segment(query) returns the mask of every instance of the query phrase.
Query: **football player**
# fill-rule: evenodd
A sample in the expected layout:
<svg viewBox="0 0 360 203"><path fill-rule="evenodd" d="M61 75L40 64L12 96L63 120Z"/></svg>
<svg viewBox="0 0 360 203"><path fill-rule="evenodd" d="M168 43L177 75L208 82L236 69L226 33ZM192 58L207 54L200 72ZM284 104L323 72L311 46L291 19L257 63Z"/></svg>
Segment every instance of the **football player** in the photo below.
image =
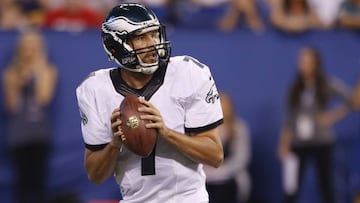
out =
<svg viewBox="0 0 360 203"><path fill-rule="evenodd" d="M214 80L208 67L190 56L184 56L170 57L171 48L170 43L166 38L165 27L160 24L155 14L143 5L137 4L121 4L111 10L102 25L102 40L104 48L110 60L114 60L120 67L96 70L76 90L82 121L81 127L85 146L85 166L88 177L94 183L101 183L113 174L120 187L122 198L121 203L146 202L160 202L189 203L208 202L208 196L205 186L205 176L202 164L218 167L223 162L223 148L216 128L223 122L223 117L217 89ZM127 94L132 94L146 98L139 101L146 105L138 110L147 114L141 118L153 121L145 127L157 129L158 135L157 145L149 157L143 158L134 154L122 145L120 137L122 136L119 105Z"/></svg>

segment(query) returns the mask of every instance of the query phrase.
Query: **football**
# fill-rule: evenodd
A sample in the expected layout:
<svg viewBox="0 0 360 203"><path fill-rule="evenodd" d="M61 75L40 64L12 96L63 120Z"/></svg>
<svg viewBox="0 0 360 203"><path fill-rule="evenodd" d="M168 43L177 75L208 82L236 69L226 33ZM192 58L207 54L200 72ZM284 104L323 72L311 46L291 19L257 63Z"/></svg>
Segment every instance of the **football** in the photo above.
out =
<svg viewBox="0 0 360 203"><path fill-rule="evenodd" d="M139 101L138 97L134 95L127 95L123 100L120 105L120 118L122 122L121 127L123 134L121 138L123 144L131 151L139 156L146 157L150 155L156 143L157 139L157 129L150 129L145 127L145 124L150 122L152 122L148 120L144 120L140 119L140 115L145 114L138 111L138 107L142 105Z"/></svg>

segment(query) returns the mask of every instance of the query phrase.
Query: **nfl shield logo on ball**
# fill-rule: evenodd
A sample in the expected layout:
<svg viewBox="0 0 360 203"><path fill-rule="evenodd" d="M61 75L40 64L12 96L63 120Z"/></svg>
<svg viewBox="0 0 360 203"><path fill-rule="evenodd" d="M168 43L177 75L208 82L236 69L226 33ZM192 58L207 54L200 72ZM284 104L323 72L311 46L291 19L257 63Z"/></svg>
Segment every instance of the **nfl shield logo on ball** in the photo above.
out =
<svg viewBox="0 0 360 203"><path fill-rule="evenodd" d="M130 129L134 129L138 127L139 126L139 122L140 122L138 118L136 116L132 116L128 118L126 122L126 126Z"/></svg>

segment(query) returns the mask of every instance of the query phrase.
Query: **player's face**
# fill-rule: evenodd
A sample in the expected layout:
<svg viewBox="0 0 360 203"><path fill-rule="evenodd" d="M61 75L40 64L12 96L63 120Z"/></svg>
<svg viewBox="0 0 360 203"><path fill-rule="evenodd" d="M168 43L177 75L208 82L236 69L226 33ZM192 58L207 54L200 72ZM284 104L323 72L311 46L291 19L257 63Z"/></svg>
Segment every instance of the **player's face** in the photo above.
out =
<svg viewBox="0 0 360 203"><path fill-rule="evenodd" d="M156 50L153 46L159 43L159 33L156 29L155 31L152 31L141 34L142 35L137 35L130 39L130 41L132 45L134 50L139 49L145 48L147 49L145 49L140 51L141 52L145 52L143 53L138 54L139 58L145 63L153 63L157 62L158 58L158 56ZM145 47L150 47L148 48Z"/></svg>

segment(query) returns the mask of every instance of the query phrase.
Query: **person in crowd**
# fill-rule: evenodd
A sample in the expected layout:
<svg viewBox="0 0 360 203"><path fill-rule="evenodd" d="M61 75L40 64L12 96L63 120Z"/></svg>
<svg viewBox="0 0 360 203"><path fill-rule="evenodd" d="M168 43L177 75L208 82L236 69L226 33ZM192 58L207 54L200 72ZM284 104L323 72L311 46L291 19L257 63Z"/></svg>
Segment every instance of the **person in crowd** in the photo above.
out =
<svg viewBox="0 0 360 203"><path fill-rule="evenodd" d="M181 4L180 4L183 13L189 13L195 16L194 19L198 15L203 18L205 22L198 22L202 24L209 26L213 26L217 29L224 32L230 32L237 28L242 20L243 16L245 24L253 31L256 32L262 32L264 29L264 24L259 14L256 2L256 0L188 0ZM180 18L188 18L188 16L184 16L180 11Z"/></svg>
<svg viewBox="0 0 360 203"><path fill-rule="evenodd" d="M28 23L28 19L27 18L24 14L20 4L19 4L13 0L2 0L0 6L0 30L21 30L27 27Z"/></svg>
<svg viewBox="0 0 360 203"><path fill-rule="evenodd" d="M324 0L307 0L309 5L319 18L324 29L326 29L330 30L334 28L338 17L341 6L341 4L345 1L343 0L330 0L332 1Z"/></svg>
<svg viewBox="0 0 360 203"><path fill-rule="evenodd" d="M87 5L84 0L65 0L64 5L56 9L47 11L45 15L45 20L43 26L45 28L53 29L59 31L64 31L77 32L82 31L88 29L96 29L100 28L103 20L103 16L98 12L86 6Z"/></svg>
<svg viewBox="0 0 360 203"><path fill-rule="evenodd" d="M221 104L224 116L224 124L219 127L220 137L224 147L224 163L218 168L209 167L205 165L204 168L207 178L206 184L209 195L210 203L221 203L225 202L230 203L237 203L239 202L244 203L248 201L251 188L251 181L248 168L251 157L251 149L249 129L245 121L237 116L234 107L233 102L229 95L223 92L220 93Z"/></svg>
<svg viewBox="0 0 360 203"><path fill-rule="evenodd" d="M360 0L348 0L344 2L340 10L339 16L338 19L338 23L340 27L346 29L350 29L359 30L360 28Z"/></svg>
<svg viewBox="0 0 360 203"><path fill-rule="evenodd" d="M263 32L265 28L264 29L264 24L258 12L257 6L256 4L256 0L231 0L228 2L229 6L227 11L219 23L219 29L225 31L230 31L234 30L237 26L242 15L245 19L245 21L252 31L257 32Z"/></svg>
<svg viewBox="0 0 360 203"><path fill-rule="evenodd" d="M270 20L273 26L278 29L287 33L302 33L309 30L318 29L322 28L323 26L318 16L310 6L306 0L274 0L270 6Z"/></svg>
<svg viewBox="0 0 360 203"><path fill-rule="evenodd" d="M360 203L360 169L358 164L359 158L359 152L360 152L359 148L357 148L354 150L354 154L353 169L352 169L354 174L356 174L356 179L357 177L355 184L356 185L354 190L355 190L353 197L353 203ZM360 109L360 78L359 78L355 87L355 89L353 95L353 105L355 110L359 111ZM356 147L359 146L360 143L357 143ZM357 139L358 142L360 139Z"/></svg>
<svg viewBox="0 0 360 203"><path fill-rule="evenodd" d="M322 60L319 52L313 47L303 47L299 53L298 62L298 71L294 80L289 89L287 97L286 115L280 136L278 150L278 156L284 167L284 181L285 197L284 202L288 203L297 202L300 187L303 180L304 171L309 161L314 158L317 176L323 203L334 203L332 180L332 156L334 140L334 134L331 128L335 123L347 115L351 107L351 91L338 79L326 75L322 66ZM330 106L330 102L338 97L340 101L337 106Z"/></svg>
<svg viewBox="0 0 360 203"><path fill-rule="evenodd" d="M139 3L145 5L149 8L154 11L160 21L166 23L166 24L171 23L171 17L174 15L176 15L176 12L172 7L175 0L122 0L123 3ZM175 13L171 13L171 12L175 12Z"/></svg>
<svg viewBox="0 0 360 203"><path fill-rule="evenodd" d="M353 96L353 102L354 108L360 110L360 77L358 81L359 82L357 82Z"/></svg>
<svg viewBox="0 0 360 203"><path fill-rule="evenodd" d="M47 168L49 159L50 147L50 140L52 135L51 118L49 114L49 106L53 100L57 78L57 71L54 65L48 60L43 37L39 32L31 30L21 34L14 55L13 60L5 70L3 76L3 88L5 109L7 113L7 138L11 161L14 169L16 198L16 203L42 203L45 199L45 193L47 178Z"/></svg>

